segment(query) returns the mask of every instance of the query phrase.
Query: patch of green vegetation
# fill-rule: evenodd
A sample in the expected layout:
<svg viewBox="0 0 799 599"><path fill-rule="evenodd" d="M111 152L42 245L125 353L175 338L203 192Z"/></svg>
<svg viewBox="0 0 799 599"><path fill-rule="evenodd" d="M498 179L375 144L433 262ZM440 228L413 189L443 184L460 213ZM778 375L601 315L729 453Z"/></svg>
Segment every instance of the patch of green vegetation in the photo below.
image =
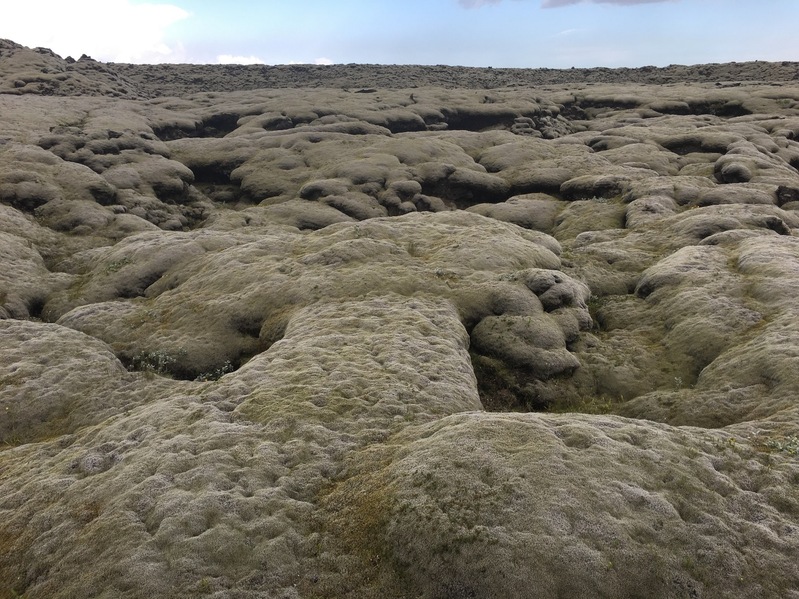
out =
<svg viewBox="0 0 799 599"><path fill-rule="evenodd" d="M197 585L197 592L204 594L210 594L213 589L210 580L206 577L202 577L199 581Z"/></svg>
<svg viewBox="0 0 799 599"><path fill-rule="evenodd" d="M587 306L593 323L591 328L596 331L601 329L600 320L601 322L600 312L607 303L608 301L606 297L592 294L588 297Z"/></svg>
<svg viewBox="0 0 799 599"><path fill-rule="evenodd" d="M592 396L584 398L579 402L562 405L563 404L556 404L551 406L548 412L553 413L580 413L596 415L602 415L612 413L616 403L609 397L604 394L600 396Z"/></svg>
<svg viewBox="0 0 799 599"><path fill-rule="evenodd" d="M782 453L794 457L799 456L799 436L795 435L788 436L767 438L763 440L761 446L762 449L770 453Z"/></svg>
<svg viewBox="0 0 799 599"><path fill-rule="evenodd" d="M117 272L126 265L132 263L132 258L128 257L125 257L118 260L113 261L106 265L105 272L109 274Z"/></svg>
<svg viewBox="0 0 799 599"><path fill-rule="evenodd" d="M228 359L219 367L213 370L202 373L195 378L195 381L205 382L217 380L226 374L234 371L235 369L232 363Z"/></svg>
<svg viewBox="0 0 799 599"><path fill-rule="evenodd" d="M520 411L519 399L514 392L519 389L514 375L500 360L470 352L475 375L477 379L479 396L485 410L492 412Z"/></svg>
<svg viewBox="0 0 799 599"><path fill-rule="evenodd" d="M735 450L737 447L737 440L733 437L728 437L725 439L717 439L715 442L716 451L722 452L727 449Z"/></svg>
<svg viewBox="0 0 799 599"><path fill-rule="evenodd" d="M0 448L12 448L17 447L26 443L26 442L20 435L13 433L0 439Z"/></svg>
<svg viewBox="0 0 799 599"><path fill-rule="evenodd" d="M135 356L131 361L130 369L165 376L172 376L174 368L177 362L176 356L167 352L163 350L155 350L153 351L141 352ZM185 355L185 350L179 350L177 356Z"/></svg>

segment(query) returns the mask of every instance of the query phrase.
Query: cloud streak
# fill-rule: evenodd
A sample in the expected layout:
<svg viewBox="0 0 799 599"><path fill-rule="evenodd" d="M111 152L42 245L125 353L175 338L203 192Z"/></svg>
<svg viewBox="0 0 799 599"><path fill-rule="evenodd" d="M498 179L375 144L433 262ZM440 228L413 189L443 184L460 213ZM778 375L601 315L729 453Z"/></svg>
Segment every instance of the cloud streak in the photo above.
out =
<svg viewBox="0 0 799 599"><path fill-rule="evenodd" d="M561 7L583 3L606 4L612 4L622 6L627 6L643 4L648 4L668 2L674 2L679 0L545 0L541 3L542 8L554 8Z"/></svg>

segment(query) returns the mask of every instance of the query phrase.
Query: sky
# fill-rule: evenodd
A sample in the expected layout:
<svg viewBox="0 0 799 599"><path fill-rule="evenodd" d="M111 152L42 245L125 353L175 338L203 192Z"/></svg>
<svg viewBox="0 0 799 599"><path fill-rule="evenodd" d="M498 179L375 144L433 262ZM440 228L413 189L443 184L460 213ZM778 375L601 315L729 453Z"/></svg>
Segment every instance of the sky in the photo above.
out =
<svg viewBox="0 0 799 599"><path fill-rule="evenodd" d="M446 65L547 68L640 66L761 60L770 61L799 61L799 0L258 0L3 0L0 36L30 47L48 47L63 57L87 55L105 62L286 64L295 63L437 64Z"/></svg>

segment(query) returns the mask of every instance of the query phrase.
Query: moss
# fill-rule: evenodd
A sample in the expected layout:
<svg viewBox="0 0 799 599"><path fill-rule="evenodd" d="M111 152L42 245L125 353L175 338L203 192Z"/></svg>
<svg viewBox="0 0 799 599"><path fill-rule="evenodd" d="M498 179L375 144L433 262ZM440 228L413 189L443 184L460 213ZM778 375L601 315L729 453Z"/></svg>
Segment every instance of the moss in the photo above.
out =
<svg viewBox="0 0 799 599"><path fill-rule="evenodd" d="M590 396L581 398L579 401L568 404L559 404L551 406L548 411L551 413L581 413L597 415L609 414L613 413L619 402L614 400L605 394L600 396Z"/></svg>
<svg viewBox="0 0 799 599"><path fill-rule="evenodd" d="M518 408L518 400L513 391L515 381L512 373L501 361L471 352L471 357L475 375L477 379L479 396L485 410L490 411L513 411Z"/></svg>
<svg viewBox="0 0 799 599"><path fill-rule="evenodd" d="M393 487L384 468L387 464L387 454L362 453L363 460L357 460L359 473L332 484L320 492L319 503L323 511L317 523L321 529L323 542L320 551L330 550L350 555L355 566L342 577L332 577L314 582L305 580L299 585L303 595L327 599L348 596L363 598L373 596L371 592L378 592L382 595L401 598L418 596L403 582L401 565L397 563L386 540L386 528L391 520Z"/></svg>
<svg viewBox="0 0 799 599"><path fill-rule="evenodd" d="M107 274L115 273L122 269L125 266L132 263L132 257L127 256L117 260L113 261L107 264L104 271Z"/></svg>

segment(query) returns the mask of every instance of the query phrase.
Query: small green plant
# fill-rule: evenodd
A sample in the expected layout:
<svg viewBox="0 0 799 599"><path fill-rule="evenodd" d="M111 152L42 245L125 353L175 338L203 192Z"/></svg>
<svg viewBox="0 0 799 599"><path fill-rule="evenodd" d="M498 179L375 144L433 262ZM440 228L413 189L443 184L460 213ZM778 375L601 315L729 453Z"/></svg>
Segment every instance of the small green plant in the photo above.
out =
<svg viewBox="0 0 799 599"><path fill-rule="evenodd" d="M717 452L723 452L728 449L732 450L736 450L738 446L735 438L731 436L724 438L716 438L714 442L715 448Z"/></svg>
<svg viewBox="0 0 799 599"><path fill-rule="evenodd" d="M205 594L211 593L212 589L211 582L207 577L202 577L198 583L197 588L198 592Z"/></svg>
<svg viewBox="0 0 799 599"><path fill-rule="evenodd" d="M601 296L596 295L592 293L589 297L586 303L587 307L593 312L603 307L607 302L607 297Z"/></svg>
<svg viewBox="0 0 799 599"><path fill-rule="evenodd" d="M134 357L131 362L131 369L167 376L171 374L172 368L176 363L176 358L172 355L163 350L153 350L155 351L141 352Z"/></svg>
<svg viewBox="0 0 799 599"><path fill-rule="evenodd" d="M125 257L118 260L113 261L108 264L105 269L105 273L114 273L118 271L126 265L131 263L132 259L129 257Z"/></svg>
<svg viewBox="0 0 799 599"><path fill-rule="evenodd" d="M784 453L790 456L799 456L799 436L795 435L778 438L770 438L763 441L763 447L772 452Z"/></svg>
<svg viewBox="0 0 799 599"><path fill-rule="evenodd" d="M226 374L233 372L234 368L231 362L227 360L219 367L213 370L202 373L195 378L195 381L205 382L217 380Z"/></svg>
<svg viewBox="0 0 799 599"><path fill-rule="evenodd" d="M799 457L799 436L795 435L791 435L773 436L764 431L756 431L749 436L749 441L755 450L768 454L781 453L793 457Z"/></svg>

